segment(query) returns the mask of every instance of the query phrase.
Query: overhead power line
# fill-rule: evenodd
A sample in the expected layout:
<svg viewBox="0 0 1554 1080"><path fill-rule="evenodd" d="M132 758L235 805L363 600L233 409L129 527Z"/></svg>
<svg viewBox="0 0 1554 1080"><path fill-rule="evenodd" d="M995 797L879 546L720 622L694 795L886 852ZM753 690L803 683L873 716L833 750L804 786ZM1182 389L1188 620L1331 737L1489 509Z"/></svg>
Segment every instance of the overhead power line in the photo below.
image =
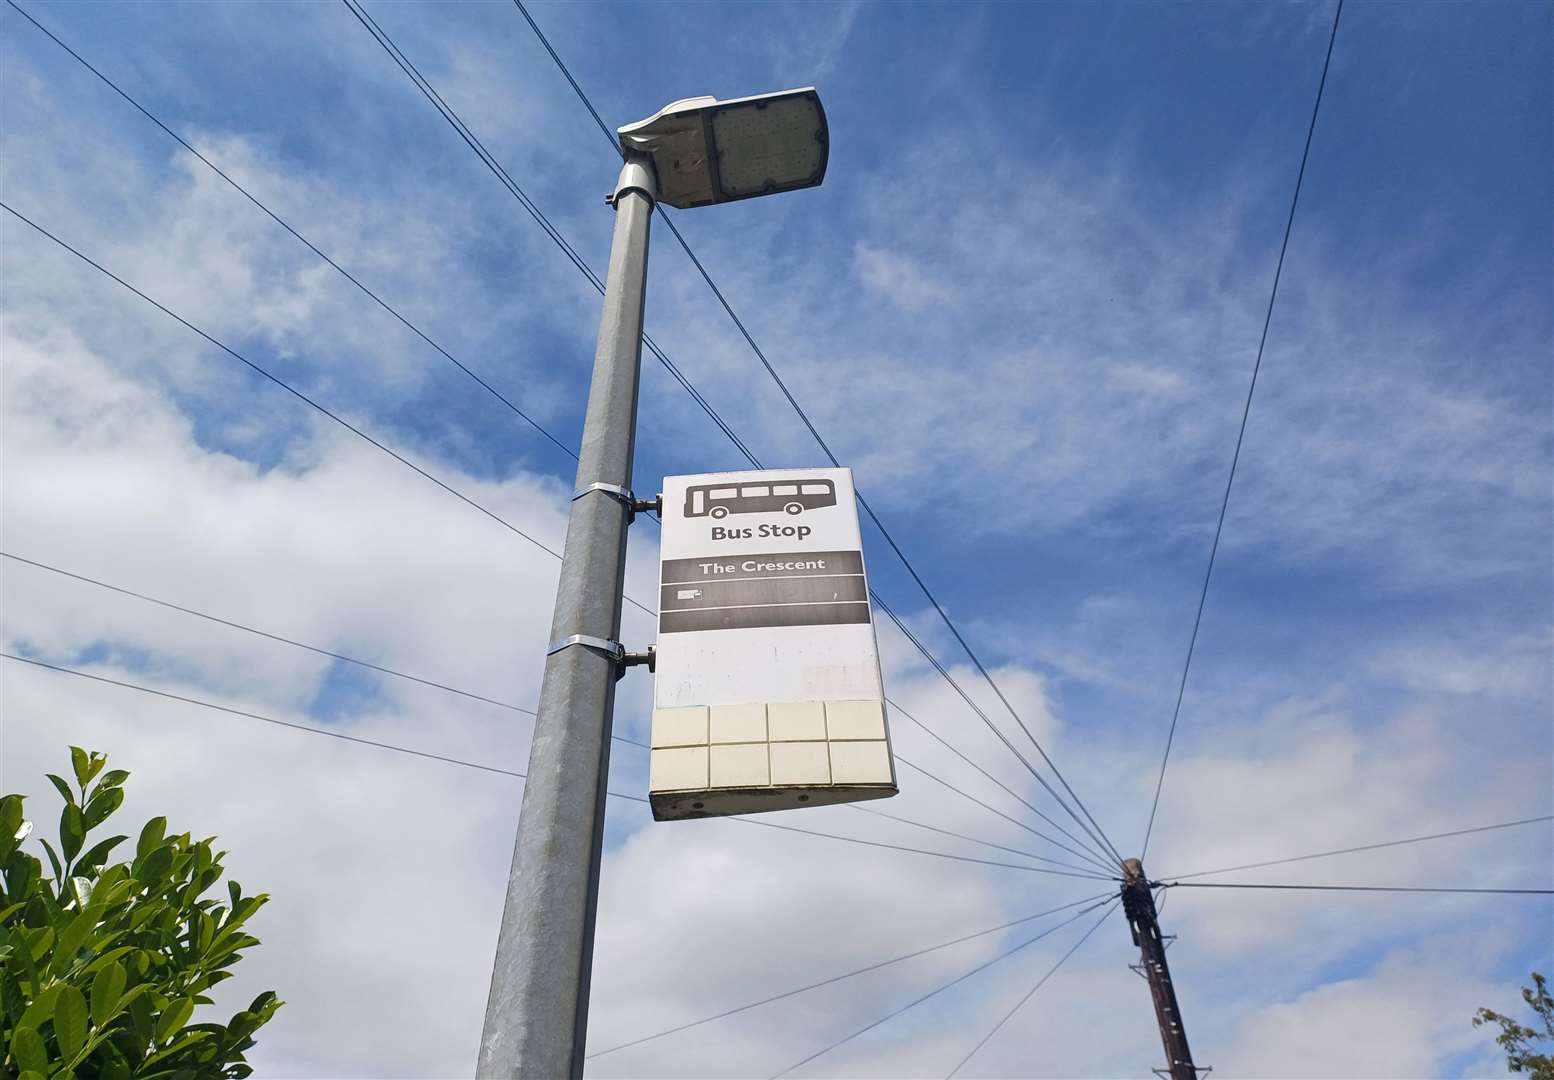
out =
<svg viewBox="0 0 1554 1080"><path fill-rule="evenodd" d="M1012 743L933 654L921 642L913 632L885 601L871 587L870 596L876 607L880 608L897 628L919 651L930 663L939 674L1038 782L1069 814L1090 838L1088 843L1076 837L1060 824L1024 800L1019 800L1045 821L1075 843L1094 851L1104 858L1108 849L1067 806L1035 767Z"/></svg>
<svg viewBox="0 0 1554 1080"><path fill-rule="evenodd" d="M772 1075L771 1080L775 1080L832 1051L979 973L1063 928L1099 907L1120 902L1118 898L1108 898L1084 908L1070 918L1034 936L1023 941L874 1021L817 1051Z"/></svg>
<svg viewBox="0 0 1554 1080"><path fill-rule="evenodd" d="M897 764L902 765L955 792L976 805L996 815L1005 821L1015 825L1049 842L1054 842L1043 834L1016 818L1001 811L917 765L893 749L892 756ZM1088 868L1099 870L1110 877L1114 874L1114 868L1100 862L1093 857L1087 857L1086 862Z"/></svg>
<svg viewBox="0 0 1554 1080"><path fill-rule="evenodd" d="M1093 826L1103 847L1120 863L1122 857L978 656L863 495L857 493L858 502L951 633L1083 815L1082 820L1055 791L1053 796L1086 832ZM841 467L839 460L735 311L724 294L662 206L656 206L660 216L762 365L833 466ZM615 153L621 153L618 142L565 64L520 0L513 0L515 5L602 131Z"/></svg>
<svg viewBox="0 0 1554 1080"><path fill-rule="evenodd" d="M361 6L353 0L341 0L354 16L488 169L521 204L547 235L600 293L605 287L587 264L494 157L469 127L447 103L414 64ZM643 342L750 463L758 469L764 466L694 386L668 359L648 335L643 334ZM1084 830L1089 829L1023 757L1015 753ZM932 655L914 638L914 644L932 661ZM998 736L1014 750L1000 731Z"/></svg>
<svg viewBox="0 0 1554 1080"><path fill-rule="evenodd" d="M1392 893L1499 894L1534 895L1554 895L1554 889L1439 887L1384 886L1362 885L1319 885L1251 883L1215 883L1192 881L1167 881L1159 883L1165 888L1211 888L1267 890L1325 891Z"/></svg>
<svg viewBox="0 0 1554 1080"><path fill-rule="evenodd" d="M845 840L867 846L893 849L999 868L1020 870L1025 872L1070 877L1081 877L1094 880L1104 880L1097 875L1089 874L1079 874L1042 867L948 854L927 849L919 849L865 839L839 836L762 820L755 817L732 817L724 819L742 823L807 835L827 837L831 839Z"/></svg>
<svg viewBox="0 0 1554 1080"><path fill-rule="evenodd" d="M891 958L774 995L588 1054L589 1060L661 1038L839 982L1001 931L1078 906L1106 898L1111 894L1101 894L1074 901L1064 905Z"/></svg>
<svg viewBox="0 0 1554 1080"><path fill-rule="evenodd" d="M350 0L341 0L386 53L503 186L515 197L546 234L601 296L605 290L604 283L478 138L390 37L360 5ZM649 335L644 333L641 338L645 346L723 433L748 459L751 455L747 447Z"/></svg>
<svg viewBox="0 0 1554 1080"><path fill-rule="evenodd" d="M211 622L296 648L430 687L533 716L535 711L376 664L184 606L44 563L1 551L0 557ZM963 835L905 818L894 817L899 822L925 830L943 833L1082 873L1091 873L1090 868L1070 864L973 837ZM905 761L898 756L897 760L946 788L1016 824L1023 824L1001 813L926 769ZM627 737L611 734L612 740L644 750L650 749L647 744ZM1108 868L1098 865L1104 879ZM893 817L877 811L866 811L888 817Z"/></svg>
<svg viewBox="0 0 1554 1080"><path fill-rule="evenodd" d="M434 340L344 267L300 233L190 143L13 0L5 0L8 4L91 73L255 206L367 296L491 395L575 461L578 455L520 407Z"/></svg>
<svg viewBox="0 0 1554 1080"><path fill-rule="evenodd" d="M1101 916L1036 982L951 1071L945 1080L951 1080L1015 1014L1099 928L1111 914L1112 907L1102 912Z"/></svg>
<svg viewBox="0 0 1554 1080"><path fill-rule="evenodd" d="M524 772L494 766L280 719L200 699L6 652L0 652L0 658L91 681L290 729L485 772L524 779ZM739 824L756 825L825 839L973 864L1073 877L1077 875L1021 864L998 862L953 854L787 826L746 817L731 817L718 819ZM607 790L610 797L647 805L650 801L644 797Z"/></svg>
<svg viewBox="0 0 1554 1080"><path fill-rule="evenodd" d="M1006 794L1036 816L1062 833L1077 844L1077 849L1052 838L1038 828L1034 828L997 810L992 812L1011 821L1034 836L1038 836L1049 844L1087 862L1092 862L1108 874L1116 870L1116 865L1106 859L1105 853L1096 853L1079 841L1050 817L1033 807L1027 799L1001 780L965 755L959 748L915 716L903 709L894 699L885 698L886 704L890 706L890 712L894 712L906 717L915 727L937 743L969 765ZM897 754L897 760L901 761L901 755ZM907 768L916 768L909 763Z"/></svg>
<svg viewBox="0 0 1554 1080"><path fill-rule="evenodd" d="M562 557L558 552L362 430L280 378L217 339L114 273L73 246L5 203L0 202L0 207L51 241L211 344L231 356L268 381L279 387L358 437L497 523L558 560ZM626 595L625 600L656 619L656 611Z"/></svg>
<svg viewBox="0 0 1554 1080"><path fill-rule="evenodd" d="M1454 837L1487 832L1537 823L1554 821L1554 814L1432 834L1265 861L1185 874L1161 875L1179 883L1188 879L1285 864L1353 853L1369 851Z"/></svg>
<svg viewBox="0 0 1554 1080"><path fill-rule="evenodd" d="M984 840L929 824L912 820L871 808L862 804L848 804L855 811L914 826L929 831L979 844L1035 860L1054 864L1065 869L1075 871L1077 875L1096 880L1122 880L1118 877L1099 874L1090 868L1059 862L1033 853Z"/></svg>
<svg viewBox="0 0 1554 1080"><path fill-rule="evenodd" d="M12 0L6 0L26 19L58 45L82 66L122 98L181 146L283 228L298 241L338 272L376 303L391 314L488 391L575 460L576 455L541 425L454 357L444 348L416 326L408 321L403 315L306 237L275 213L260 200L121 87L88 61L79 53ZM516 185L494 160L458 117L446 108L436 91L427 84L422 92L429 92L433 101L461 134L466 135L472 146L488 165L494 165L505 182L509 184L525 206L542 226L598 288L602 289L602 284L576 253ZM252 631L268 637L293 644L330 657L455 693L501 706L532 714L532 710L528 710L466 691L444 686L431 681L304 644L292 642L278 636L259 631ZM92 583L198 616L220 622L224 621L172 604L99 582ZM396 60L405 59L401 66L420 85L424 80L390 41L382 42ZM689 383L668 362L666 357L660 358L682 382L688 391L703 404L704 408L710 408ZM709 413L720 427L727 427L715 413ZM639 745L632 740L616 737L618 741ZM744 445L734 436L735 445L743 449ZM751 457L752 462L759 468L761 464ZM649 340L649 349L657 349ZM939 779L930 773L924 773L933 779ZM48 569L43 564L33 564Z"/></svg>
<svg viewBox="0 0 1554 1080"><path fill-rule="evenodd" d="M1265 315L1265 319L1250 379L1238 432L1187 651L1141 852L1141 860L1147 853L1159 804L1163 782L1173 743L1213 571L1227 513L1229 500L1243 443L1286 255L1335 41L1344 0L1337 1L1326 54L1309 124Z"/></svg>
<svg viewBox="0 0 1554 1080"><path fill-rule="evenodd" d="M445 763L465 768L523 779L526 773L420 750L284 720L122 680L112 678L1 651L0 658L30 665L55 672L212 710L273 725Z"/></svg>
<svg viewBox="0 0 1554 1080"><path fill-rule="evenodd" d="M343 662L502 708L532 716L537 715L534 710L339 653L216 616L44 563L0 550L0 557L165 608Z"/></svg>

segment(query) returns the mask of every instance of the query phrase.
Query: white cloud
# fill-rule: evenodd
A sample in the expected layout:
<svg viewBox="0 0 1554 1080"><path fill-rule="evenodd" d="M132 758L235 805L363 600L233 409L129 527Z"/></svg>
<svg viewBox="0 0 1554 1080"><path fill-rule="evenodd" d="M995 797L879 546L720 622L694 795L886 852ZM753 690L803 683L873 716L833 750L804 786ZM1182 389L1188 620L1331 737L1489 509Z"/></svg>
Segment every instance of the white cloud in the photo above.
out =
<svg viewBox="0 0 1554 1080"><path fill-rule="evenodd" d="M1152 689L1123 634L1159 610L1147 587L1152 561L1207 538L1254 347L1270 252L1249 210L1288 179L1245 172L1168 215L1144 201L1123 154L1105 166L1043 146L1036 171L1001 140L931 134L830 207L818 239L789 200L686 232L871 497L928 535L978 509L964 553L990 534L1121 536L1130 566L1072 616L1026 610L1001 628L968 592L950 607L987 653L1021 714L1124 847L1150 794L1160 743L1085 695ZM525 705L534 700L550 614L552 560L304 409L9 220L5 221L4 548L340 651ZM516 782L296 733L6 664L3 781L53 805L41 778L71 741L107 750L133 774L127 820L160 812L229 846L234 876L275 896L233 997L275 985L291 1003L259 1043L265 1076L466 1075L472 1066L520 791ZM1496 375L1465 385L1446 324L1488 342L1525 299L1497 297L1492 265L1470 267L1462 305L1421 320L1404 302L1412 268L1435 256L1432 241L1348 276L1318 218L1303 218L1292 284L1266 364L1226 542L1232 551L1262 544L1285 566L1341 568L1426 591L1501 573L1547 585L1547 419ZM1549 697L1546 625L1453 634L1426 625L1360 650L1355 669L1386 684L1385 696L1341 670L1303 680L1234 664L1198 685L1169 777L1151 869L1188 872L1546 811L1548 749L1510 721ZM442 411L444 364L207 172L115 113L85 115L27 63L7 63L5 196L220 337L277 363L437 474L550 544L562 537L569 477L481 450L495 423ZM650 825L636 805L612 802L594 990L596 1048L1086 895L1100 886L719 822ZM1326 1075L1437 1074L1473 1051L1472 1007L1512 1000L1499 968L1548 951L1546 902L1332 900L1181 889L1167 901L1185 1010L1203 1061L1256 1075L1289 1074L1315 1060ZM188 133L276 210L545 420L569 414L591 346L595 299L444 130L451 156L412 172L399 155L442 121L320 156L211 122ZM381 678L341 692L342 670L317 658L6 563L6 647L292 721L522 769L529 719ZM1018 941L1012 931L596 1061L599 1075L766 1075ZM975 1060L970 1075L1133 1075L1158 1059L1147 999L1114 919ZM570 237L602 253L610 220L581 176L601 140L515 75L544 65L509 65L466 10L446 51L421 62L507 161L530 167ZM764 457L813 461L816 451L678 257L656 261L650 327ZM942 1075L1070 943L1080 924L810 1066L806 1074ZM1287 880L1527 883L1553 860L1546 828L1279 868ZM881 635L891 696L1031 802L1078 831L945 684L887 628ZM301 132L376 131L384 102L422 104L350 20L256 39L256 48L314 49L362 77L340 116L298 112ZM890 812L1050 856L1051 846L906 769ZM649 364L642 422L645 451L701 467L726 450ZM785 823L1000 860L1017 857L837 808L786 816ZM1021 805L907 722L894 722L899 752L1016 817ZM931 187L944 156L986 164L986 201ZM786 61L835 62L853 24L847 8ZM639 673L623 681L618 730L641 736L649 684ZM905 194L948 209L942 227L901 234ZM1023 751L1025 744L974 670L950 670ZM653 540L644 527L631 547L633 591L651 596ZM639 752L616 747L616 787L641 789ZM941 657L958 655L937 624L902 609ZM963 478L1012 474L1027 486L1020 500ZM1065 678L1008 659L1029 641ZM158 77L198 98L195 77L170 61ZM900 305L861 302L856 280Z"/></svg>
<svg viewBox="0 0 1554 1080"><path fill-rule="evenodd" d="M935 307L951 303L954 294L947 283L940 281L909 257L869 245L859 245L853 252L858 275L864 286L892 304L908 312L916 312L928 307Z"/></svg>

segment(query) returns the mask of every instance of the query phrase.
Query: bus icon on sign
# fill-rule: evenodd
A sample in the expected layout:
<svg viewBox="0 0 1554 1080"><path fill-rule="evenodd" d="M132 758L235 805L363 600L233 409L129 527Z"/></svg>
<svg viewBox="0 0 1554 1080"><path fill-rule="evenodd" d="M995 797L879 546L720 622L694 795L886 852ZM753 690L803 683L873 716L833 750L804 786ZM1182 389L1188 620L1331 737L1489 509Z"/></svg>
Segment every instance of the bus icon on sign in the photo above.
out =
<svg viewBox="0 0 1554 1080"><path fill-rule="evenodd" d="M790 515L797 515L808 509L835 506L837 502L834 482L824 479L810 479L786 482L691 486L687 490L684 514L687 518L705 516L721 519L732 513L758 513L782 511Z"/></svg>

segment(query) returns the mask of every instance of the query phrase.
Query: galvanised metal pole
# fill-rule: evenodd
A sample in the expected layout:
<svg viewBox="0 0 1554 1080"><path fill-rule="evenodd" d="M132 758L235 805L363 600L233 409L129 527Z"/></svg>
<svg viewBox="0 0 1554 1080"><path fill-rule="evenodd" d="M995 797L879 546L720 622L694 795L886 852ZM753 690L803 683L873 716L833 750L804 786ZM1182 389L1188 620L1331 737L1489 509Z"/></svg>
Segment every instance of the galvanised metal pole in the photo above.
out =
<svg viewBox="0 0 1554 1080"><path fill-rule="evenodd" d="M657 189L650 157L632 154L625 161L613 199L616 216L601 322L577 473L577 494L572 503L552 626L552 650L546 663L477 1068L479 1077L545 1080L582 1076L612 717L619 659L598 643L619 641L629 508L602 483L623 492L630 489L636 420L649 229Z"/></svg>

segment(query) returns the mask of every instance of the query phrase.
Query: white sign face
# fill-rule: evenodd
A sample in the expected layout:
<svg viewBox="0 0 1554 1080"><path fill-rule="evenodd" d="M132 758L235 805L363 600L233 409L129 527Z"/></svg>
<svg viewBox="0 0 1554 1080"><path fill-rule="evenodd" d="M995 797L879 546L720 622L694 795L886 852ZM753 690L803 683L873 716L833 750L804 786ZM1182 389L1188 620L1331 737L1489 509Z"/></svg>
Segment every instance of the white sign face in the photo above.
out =
<svg viewBox="0 0 1554 1080"><path fill-rule="evenodd" d="M662 551L650 794L656 818L738 813L890 796L896 791L851 471L843 468L707 474L664 479Z"/></svg>

